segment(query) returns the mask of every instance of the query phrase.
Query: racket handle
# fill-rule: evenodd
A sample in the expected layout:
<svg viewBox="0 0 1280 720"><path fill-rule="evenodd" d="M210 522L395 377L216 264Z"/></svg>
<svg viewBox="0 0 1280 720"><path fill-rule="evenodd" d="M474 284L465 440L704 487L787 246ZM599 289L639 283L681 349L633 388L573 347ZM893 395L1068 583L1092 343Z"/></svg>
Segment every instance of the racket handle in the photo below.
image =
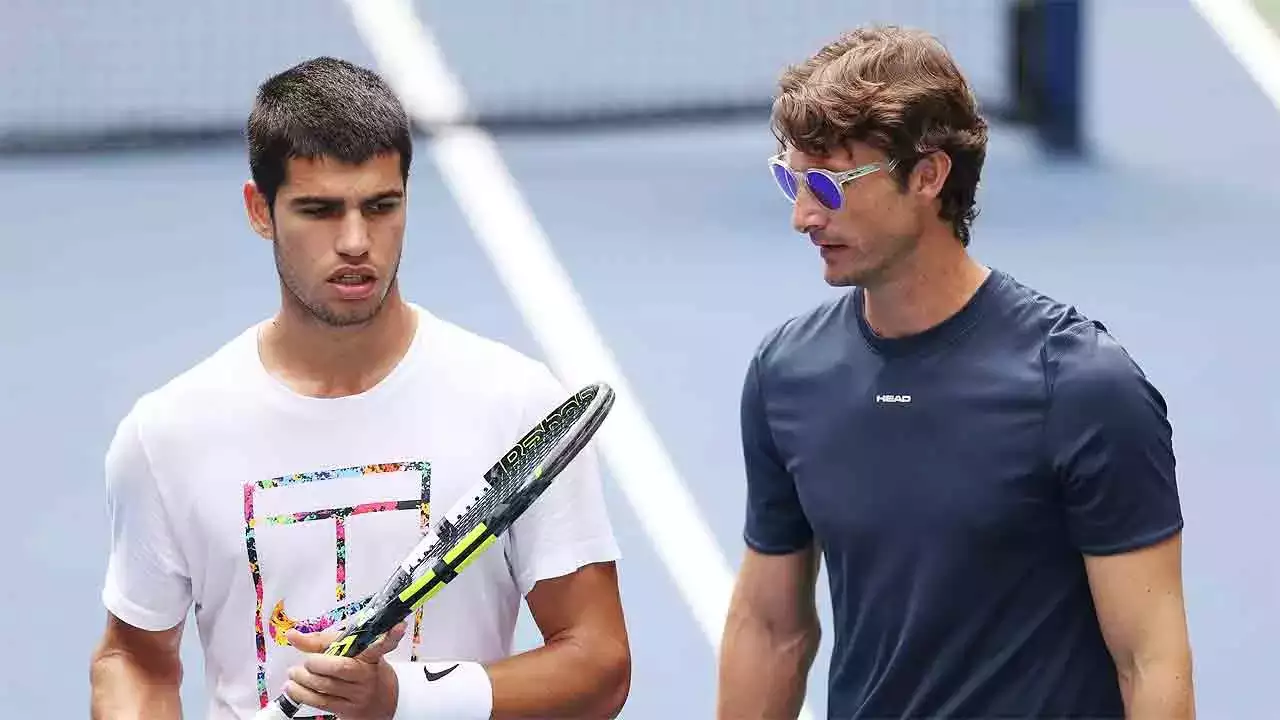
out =
<svg viewBox="0 0 1280 720"><path fill-rule="evenodd" d="M259 711L253 716L253 720L292 720L293 715L287 712L281 708L281 703L277 700L272 700L267 706Z"/></svg>

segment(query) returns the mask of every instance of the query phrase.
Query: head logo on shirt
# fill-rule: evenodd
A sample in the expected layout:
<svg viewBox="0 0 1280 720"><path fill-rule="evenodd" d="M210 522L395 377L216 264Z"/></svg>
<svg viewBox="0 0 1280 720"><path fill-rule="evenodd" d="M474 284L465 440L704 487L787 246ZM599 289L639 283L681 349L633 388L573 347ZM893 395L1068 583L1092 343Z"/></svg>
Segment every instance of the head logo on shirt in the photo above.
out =
<svg viewBox="0 0 1280 720"><path fill-rule="evenodd" d="M907 404L911 403L912 399L911 395L899 394L877 394L875 398L877 403L894 404Z"/></svg>

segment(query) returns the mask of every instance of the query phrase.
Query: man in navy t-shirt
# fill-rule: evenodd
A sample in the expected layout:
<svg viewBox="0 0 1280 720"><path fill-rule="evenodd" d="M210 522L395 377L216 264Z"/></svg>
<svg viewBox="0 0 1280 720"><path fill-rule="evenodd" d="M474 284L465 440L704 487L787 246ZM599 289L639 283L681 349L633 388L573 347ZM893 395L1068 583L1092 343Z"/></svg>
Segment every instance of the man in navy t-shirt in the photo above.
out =
<svg viewBox="0 0 1280 720"><path fill-rule="evenodd" d="M740 405L747 484L746 549L724 634L718 700L720 720L797 717L819 636L814 591L819 556L827 562L834 616L828 718L1113 718L1190 719L1194 704L1180 565L1182 522L1166 403L1131 357L1100 323L971 258L967 250L987 132L965 80L942 46L925 33L870 27L847 35L784 75L772 120L783 151L769 162L775 180L793 206L793 225L819 249L827 282L848 292L777 327L765 337L748 366Z"/></svg>

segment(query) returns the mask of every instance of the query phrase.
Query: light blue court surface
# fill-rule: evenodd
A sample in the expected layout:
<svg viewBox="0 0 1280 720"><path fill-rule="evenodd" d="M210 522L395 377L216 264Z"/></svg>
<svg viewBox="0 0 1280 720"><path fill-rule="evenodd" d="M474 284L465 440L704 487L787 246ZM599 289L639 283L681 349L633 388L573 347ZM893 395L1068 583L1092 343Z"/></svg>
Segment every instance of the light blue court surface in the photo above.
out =
<svg viewBox="0 0 1280 720"><path fill-rule="evenodd" d="M1280 643L1280 565L1273 550L1280 487L1273 449L1280 432L1279 344L1271 333L1280 254L1274 222L1279 117L1190 11L1154 12L1178 41L1125 52L1119 31L1124 10L1109 10L1096 37L1113 70L1094 85L1100 153L1087 163L1048 165L1018 132L999 126L993 135L973 250L982 259L1104 321L1163 390L1170 404L1187 522L1186 577L1201 718L1258 718L1274 711L1275 649ZM0 665L0 706L9 717L85 717L87 705L87 660L104 622L98 594L106 554L101 462L112 429L136 396L184 369L276 306L277 290L269 246L250 232L241 207L240 184L247 175L243 150L235 144L194 151L0 160L0 240L6 269L0 317L0 436L7 465L9 573L0 633L10 651ZM764 168L772 138L758 124L555 137L500 138L503 155L730 560L738 562L743 496L737 424L738 390L748 356L767 329L835 292L821 284L819 260L805 237L789 232L787 210ZM623 588L634 648L634 683L625 718L708 718L714 703L715 660L620 492L608 487L624 553ZM402 273L407 296L449 319L542 356L425 153L412 180L408 245ZM1170 83L1132 82L1186 52L1196 57L1195 72L1218 79L1217 111L1194 113L1193 100ZM199 708L203 692L195 642L188 649L188 707ZM809 685L812 707L824 712L827 639ZM1192 132L1227 115L1238 129L1207 144ZM519 644L537 641L526 621Z"/></svg>

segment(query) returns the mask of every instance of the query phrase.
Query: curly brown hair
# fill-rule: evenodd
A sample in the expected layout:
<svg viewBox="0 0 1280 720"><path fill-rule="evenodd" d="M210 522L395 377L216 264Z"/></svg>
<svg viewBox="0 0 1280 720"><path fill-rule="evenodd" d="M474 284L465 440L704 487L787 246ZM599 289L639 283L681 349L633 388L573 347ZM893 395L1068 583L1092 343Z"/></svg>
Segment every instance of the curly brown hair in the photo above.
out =
<svg viewBox="0 0 1280 720"><path fill-rule="evenodd" d="M988 129L970 85L943 44L930 33L896 26L873 26L851 30L782 74L772 111L771 127L779 142L811 155L824 156L855 141L873 146L899 162L894 174L903 189L917 159L938 150L950 156L951 168L940 194L940 218L950 223L962 244L969 245L970 225L977 214L975 199L986 151Z"/></svg>

